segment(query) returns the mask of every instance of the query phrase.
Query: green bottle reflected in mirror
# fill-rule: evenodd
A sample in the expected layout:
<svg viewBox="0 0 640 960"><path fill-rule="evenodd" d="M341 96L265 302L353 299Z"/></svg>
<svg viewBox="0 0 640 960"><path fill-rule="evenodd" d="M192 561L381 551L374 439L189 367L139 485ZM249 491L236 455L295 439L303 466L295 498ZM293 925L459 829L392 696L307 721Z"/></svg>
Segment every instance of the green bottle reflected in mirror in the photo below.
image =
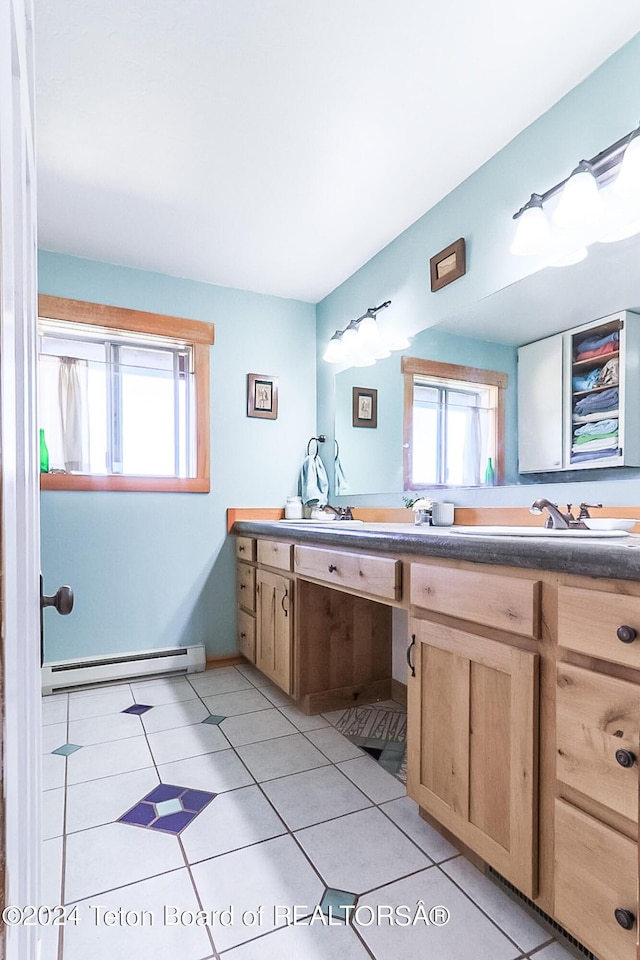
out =
<svg viewBox="0 0 640 960"><path fill-rule="evenodd" d="M45 438L45 434L44 429L40 428L39 433L40 463L40 473L49 473L49 453Z"/></svg>

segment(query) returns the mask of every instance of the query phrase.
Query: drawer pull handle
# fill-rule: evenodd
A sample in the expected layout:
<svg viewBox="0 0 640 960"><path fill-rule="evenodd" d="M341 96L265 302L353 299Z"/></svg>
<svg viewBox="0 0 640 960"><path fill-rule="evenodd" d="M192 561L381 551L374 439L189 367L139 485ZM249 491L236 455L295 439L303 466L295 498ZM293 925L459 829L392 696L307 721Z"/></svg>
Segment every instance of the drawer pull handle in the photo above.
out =
<svg viewBox="0 0 640 960"><path fill-rule="evenodd" d="M245 583L241 583L240 585L240 589L242 590L246 589L246 585Z"/></svg>
<svg viewBox="0 0 640 960"><path fill-rule="evenodd" d="M244 632L240 632L240 637L241 639L245 639L246 637L246 633Z"/></svg>
<svg viewBox="0 0 640 960"><path fill-rule="evenodd" d="M633 766L636 761L636 757L634 753L625 749L620 749L616 751L615 756L616 761L624 768L629 768Z"/></svg>
<svg viewBox="0 0 640 960"><path fill-rule="evenodd" d="M287 607L285 607L285 600L287 600L288 596L288 590L285 590L283 595L281 599L281 604L285 617L288 617L288 604L287 602Z"/></svg>
<svg viewBox="0 0 640 960"><path fill-rule="evenodd" d="M615 908L614 915L617 922L624 930L632 930L635 924L635 916L633 912L627 909L619 908Z"/></svg>
<svg viewBox="0 0 640 960"><path fill-rule="evenodd" d="M245 546L243 545L239 545L238 547L238 551L240 552L244 552L245 550Z"/></svg>
<svg viewBox="0 0 640 960"><path fill-rule="evenodd" d="M415 644L416 640L415 634L411 634L411 641L407 649L406 656L408 666L411 672L411 676L414 677L416 676L415 667L411 660L411 653L412 649Z"/></svg>
<svg viewBox="0 0 640 960"><path fill-rule="evenodd" d="M329 564L328 569L329 572L331 573L337 571L337 566L333 564Z"/></svg>
<svg viewBox="0 0 640 960"><path fill-rule="evenodd" d="M637 637L637 630L630 626L626 625L622 625L617 628L616 634L618 638L622 643L629 644L635 641Z"/></svg>

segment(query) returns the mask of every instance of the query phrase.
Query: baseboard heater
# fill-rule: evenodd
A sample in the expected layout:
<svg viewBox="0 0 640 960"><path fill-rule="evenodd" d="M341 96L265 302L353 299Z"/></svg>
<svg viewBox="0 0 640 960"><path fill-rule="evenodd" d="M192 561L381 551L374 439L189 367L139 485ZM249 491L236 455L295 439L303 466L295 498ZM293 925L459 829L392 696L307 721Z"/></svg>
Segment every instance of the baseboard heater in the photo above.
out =
<svg viewBox="0 0 640 960"><path fill-rule="evenodd" d="M181 674L203 671L206 666L205 645L199 644L185 647L165 648L120 654L116 656L82 658L46 663L42 667L42 694L47 695L78 686L103 683L109 681L135 679L170 673Z"/></svg>

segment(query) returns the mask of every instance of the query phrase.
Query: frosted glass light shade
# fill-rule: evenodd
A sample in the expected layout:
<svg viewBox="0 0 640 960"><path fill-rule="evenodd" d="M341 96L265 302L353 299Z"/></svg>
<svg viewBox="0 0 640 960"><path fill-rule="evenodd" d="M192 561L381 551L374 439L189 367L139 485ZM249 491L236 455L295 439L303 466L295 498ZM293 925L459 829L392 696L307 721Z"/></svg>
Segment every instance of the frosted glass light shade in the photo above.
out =
<svg viewBox="0 0 640 960"><path fill-rule="evenodd" d="M625 150L620 170L613 186L613 191L619 196L629 198L640 198L640 136L636 136L630 142Z"/></svg>
<svg viewBox="0 0 640 960"><path fill-rule="evenodd" d="M380 334L377 322L374 317L369 316L360 321L358 336L366 346L366 350L370 353L374 360L383 359L390 356L390 352L387 348Z"/></svg>
<svg viewBox="0 0 640 960"><path fill-rule="evenodd" d="M621 224L617 227L611 229L606 233L599 237L600 242L606 243L615 242L637 235L640 231L640 219L636 219L629 222Z"/></svg>
<svg viewBox="0 0 640 960"><path fill-rule="evenodd" d="M323 360L329 363L340 363L344 362L346 358L346 354L342 340L342 333L337 330L330 340L323 356Z"/></svg>
<svg viewBox="0 0 640 960"><path fill-rule="evenodd" d="M526 208L516 221L516 231L510 247L511 254L521 256L537 256L545 254L550 248L552 241L551 229L546 215L540 204Z"/></svg>
<svg viewBox="0 0 640 960"><path fill-rule="evenodd" d="M558 204L553 215L553 219L557 226L564 228L576 228L587 227L595 223L603 214L604 210L597 183L593 175L588 169L578 167L564 185Z"/></svg>

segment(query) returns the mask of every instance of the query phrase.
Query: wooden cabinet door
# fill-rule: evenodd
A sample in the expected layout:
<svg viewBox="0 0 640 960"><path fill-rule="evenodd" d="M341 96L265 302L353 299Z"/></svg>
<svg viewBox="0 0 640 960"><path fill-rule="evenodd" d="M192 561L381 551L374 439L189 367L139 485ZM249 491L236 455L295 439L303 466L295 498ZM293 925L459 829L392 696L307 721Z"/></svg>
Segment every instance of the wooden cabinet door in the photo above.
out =
<svg viewBox="0 0 640 960"><path fill-rule="evenodd" d="M427 812L528 896L536 896L537 876L537 745L538 723L538 656L522 649L438 624L412 619L410 627L415 647L410 651L415 677L410 673L408 685L408 794Z"/></svg>
<svg viewBox="0 0 640 960"><path fill-rule="evenodd" d="M257 570L257 615L256 666L287 693L291 693L291 675L293 630L292 625L293 618L292 583L288 578L263 570Z"/></svg>

